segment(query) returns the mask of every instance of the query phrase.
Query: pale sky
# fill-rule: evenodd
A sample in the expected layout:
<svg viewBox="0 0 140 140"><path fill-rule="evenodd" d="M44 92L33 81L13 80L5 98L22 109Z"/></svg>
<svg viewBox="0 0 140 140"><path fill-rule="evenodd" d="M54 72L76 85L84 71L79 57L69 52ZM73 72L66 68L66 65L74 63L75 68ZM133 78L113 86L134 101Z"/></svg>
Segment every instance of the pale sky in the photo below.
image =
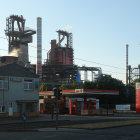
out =
<svg viewBox="0 0 140 140"><path fill-rule="evenodd" d="M43 32L42 34L43 38L42 39L43 57L43 61L47 58L46 54L50 47L50 41L53 39L57 39L57 35L56 31L60 29L64 29L64 27L68 26L70 27L69 32L73 32L73 43L75 63L80 66L84 65L94 67L102 67L103 73L108 74L125 82L125 45L129 43L129 64L133 67L137 67L140 62L140 54L139 56L140 48L140 7L140 0L0 0L0 37L6 37L4 31L6 28L6 18L13 14L18 15L22 15L26 20L26 27L32 28L36 30L36 18L41 16L42 20L42 28ZM30 45L35 46L29 48L29 54L31 63L36 63L36 44L36 35L34 35L33 41ZM8 50L8 43L6 39L0 38L0 49ZM9 53L6 51L0 50L0 55L6 55Z"/></svg>

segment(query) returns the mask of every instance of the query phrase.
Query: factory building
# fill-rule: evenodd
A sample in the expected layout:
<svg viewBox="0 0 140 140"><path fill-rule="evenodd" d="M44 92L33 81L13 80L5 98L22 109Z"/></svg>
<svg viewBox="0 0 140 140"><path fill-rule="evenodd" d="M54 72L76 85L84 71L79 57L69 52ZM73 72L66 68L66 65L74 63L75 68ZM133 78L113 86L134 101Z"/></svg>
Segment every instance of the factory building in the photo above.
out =
<svg viewBox="0 0 140 140"><path fill-rule="evenodd" d="M23 113L25 112L29 115L27 116L35 116L39 115L38 109L39 110L38 106L39 96L38 92L39 86L39 79L37 75L33 73L27 68L18 63L18 59L17 57L7 56L3 56L5 57L0 57L0 117L3 116L15 116L15 117L19 116Z"/></svg>
<svg viewBox="0 0 140 140"><path fill-rule="evenodd" d="M47 57L47 58L43 66L42 67L42 82L43 82L47 83L48 87L49 85L52 87L56 85L61 85L59 84L66 83L71 82L71 81L76 79L77 67L77 66L73 64L73 58L74 60L73 56L72 39L72 33L69 33L65 31L59 30L57 31L58 35L58 44L56 40L51 40L51 48L49 52L48 50ZM62 46L62 41L65 41L65 47L63 44Z"/></svg>

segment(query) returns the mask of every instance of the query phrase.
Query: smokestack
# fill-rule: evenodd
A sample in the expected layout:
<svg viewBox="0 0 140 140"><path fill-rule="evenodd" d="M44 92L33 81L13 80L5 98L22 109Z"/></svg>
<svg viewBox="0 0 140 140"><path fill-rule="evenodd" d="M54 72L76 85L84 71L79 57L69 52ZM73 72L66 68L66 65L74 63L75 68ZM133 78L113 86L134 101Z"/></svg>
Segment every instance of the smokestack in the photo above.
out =
<svg viewBox="0 0 140 140"><path fill-rule="evenodd" d="M36 70L36 74L38 74L41 81L42 77L42 21L41 17L37 17L37 61Z"/></svg>
<svg viewBox="0 0 140 140"><path fill-rule="evenodd" d="M128 44L126 44L126 85L128 85Z"/></svg>

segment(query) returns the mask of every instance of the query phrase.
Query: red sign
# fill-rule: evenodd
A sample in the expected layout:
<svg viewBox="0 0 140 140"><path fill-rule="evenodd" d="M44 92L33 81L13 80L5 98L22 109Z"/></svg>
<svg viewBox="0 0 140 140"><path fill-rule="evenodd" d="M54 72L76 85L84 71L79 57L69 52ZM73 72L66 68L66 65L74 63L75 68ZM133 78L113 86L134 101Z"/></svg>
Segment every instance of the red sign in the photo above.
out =
<svg viewBox="0 0 140 140"><path fill-rule="evenodd" d="M140 113L140 83L136 83L136 113Z"/></svg>

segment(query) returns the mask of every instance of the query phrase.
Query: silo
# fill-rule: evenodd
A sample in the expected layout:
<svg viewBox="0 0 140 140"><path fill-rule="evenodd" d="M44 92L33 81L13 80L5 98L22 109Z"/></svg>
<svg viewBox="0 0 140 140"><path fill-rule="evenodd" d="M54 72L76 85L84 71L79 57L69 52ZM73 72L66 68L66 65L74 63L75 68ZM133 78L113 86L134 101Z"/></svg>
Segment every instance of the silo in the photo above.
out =
<svg viewBox="0 0 140 140"><path fill-rule="evenodd" d="M41 81L42 77L42 21L41 17L37 17L37 61L36 70L36 74L38 74Z"/></svg>

